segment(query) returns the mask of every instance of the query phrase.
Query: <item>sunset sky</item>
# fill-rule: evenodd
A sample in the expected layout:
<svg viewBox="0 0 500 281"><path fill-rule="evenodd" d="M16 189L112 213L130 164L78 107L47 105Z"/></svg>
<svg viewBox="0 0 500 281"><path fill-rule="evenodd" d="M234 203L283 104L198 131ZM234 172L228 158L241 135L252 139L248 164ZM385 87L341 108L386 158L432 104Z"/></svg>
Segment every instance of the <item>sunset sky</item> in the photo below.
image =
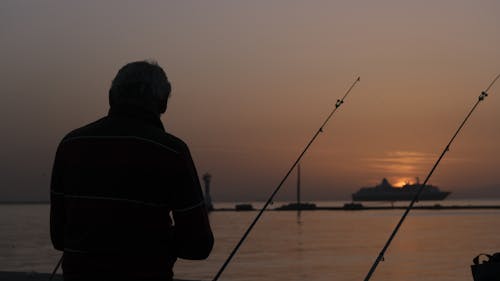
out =
<svg viewBox="0 0 500 281"><path fill-rule="evenodd" d="M106 115L108 108L107 90L117 70L127 62L153 58L165 69L173 86L169 107L162 119L168 131L187 141L201 177L206 171L212 174L212 196L215 201L242 201L265 200L340 98L359 74L361 80L309 151L301 164L303 196L306 200L349 199L351 193L363 186L373 186L385 177L395 184L424 178L458 126L484 89L500 71L500 0L431 0L416 1L394 0L368 1L104 1L0 1L0 77L1 93L0 200L48 200L51 165L58 142L67 132ZM500 81L489 91L490 95L473 115L430 181L457 198L472 197L500 197ZM290 179L278 196L278 200L293 199L295 179Z"/></svg>

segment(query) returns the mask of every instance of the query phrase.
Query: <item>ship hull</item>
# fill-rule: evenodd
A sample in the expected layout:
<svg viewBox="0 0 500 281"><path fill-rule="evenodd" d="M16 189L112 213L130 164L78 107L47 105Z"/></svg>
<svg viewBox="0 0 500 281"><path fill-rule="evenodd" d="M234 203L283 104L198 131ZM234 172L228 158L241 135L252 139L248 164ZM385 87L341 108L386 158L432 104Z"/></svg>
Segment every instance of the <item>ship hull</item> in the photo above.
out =
<svg viewBox="0 0 500 281"><path fill-rule="evenodd" d="M359 192L352 194L353 201L411 201L415 196L417 192L399 191L395 191L393 192L377 192L367 194L363 194ZM427 193L425 192L421 193L418 199L420 201L435 201L444 200L451 192L443 192L439 191L441 192L437 192Z"/></svg>

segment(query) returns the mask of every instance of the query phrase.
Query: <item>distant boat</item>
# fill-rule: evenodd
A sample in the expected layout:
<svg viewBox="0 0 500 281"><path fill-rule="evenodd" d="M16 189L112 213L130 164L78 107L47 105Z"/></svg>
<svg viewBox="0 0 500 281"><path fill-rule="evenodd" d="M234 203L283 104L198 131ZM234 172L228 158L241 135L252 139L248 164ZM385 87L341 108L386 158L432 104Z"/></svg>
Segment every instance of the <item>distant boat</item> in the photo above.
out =
<svg viewBox="0 0 500 281"><path fill-rule="evenodd" d="M290 204L283 205L275 209L278 210L299 210L297 211L304 210L313 210L317 209L317 206L313 203L288 203Z"/></svg>
<svg viewBox="0 0 500 281"><path fill-rule="evenodd" d="M380 184L373 187L364 187L352 194L353 201L410 201L413 199L421 185L418 180L413 184L407 183L403 186L399 188L391 185L385 177ZM444 200L451 192L440 191L436 186L429 185L425 185L418 199L419 201L428 200Z"/></svg>
<svg viewBox="0 0 500 281"><path fill-rule="evenodd" d="M251 211L255 210L253 206L251 205L253 204L248 204L244 203L246 204L236 204L235 206L235 210L238 211Z"/></svg>

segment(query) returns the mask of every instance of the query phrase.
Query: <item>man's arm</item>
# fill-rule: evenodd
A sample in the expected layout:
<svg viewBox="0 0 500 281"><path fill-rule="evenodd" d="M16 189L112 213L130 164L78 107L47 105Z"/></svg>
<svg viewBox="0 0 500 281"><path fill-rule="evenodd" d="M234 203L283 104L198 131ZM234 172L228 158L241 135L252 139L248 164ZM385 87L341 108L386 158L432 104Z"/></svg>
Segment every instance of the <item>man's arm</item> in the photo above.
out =
<svg viewBox="0 0 500 281"><path fill-rule="evenodd" d="M204 204L185 211L173 211L173 215L175 224L174 229L174 241L177 252L177 256L184 259L197 260L206 259L211 252L214 242L214 238L209 223L208 216L205 205Z"/></svg>
<svg viewBox="0 0 500 281"><path fill-rule="evenodd" d="M181 157L184 168L182 172L180 188L178 192L175 200L173 212L174 226L174 241L178 257L186 259L198 260L207 258L211 251L214 243L214 238L210 226L204 198L196 169L187 145L183 144Z"/></svg>

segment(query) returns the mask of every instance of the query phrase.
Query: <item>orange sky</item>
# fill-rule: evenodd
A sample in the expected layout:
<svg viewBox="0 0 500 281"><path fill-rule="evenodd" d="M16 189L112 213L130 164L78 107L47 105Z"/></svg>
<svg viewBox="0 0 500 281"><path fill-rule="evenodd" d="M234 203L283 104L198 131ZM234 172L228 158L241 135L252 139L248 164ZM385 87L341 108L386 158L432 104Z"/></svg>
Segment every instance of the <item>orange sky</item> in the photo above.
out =
<svg viewBox="0 0 500 281"><path fill-rule="evenodd" d="M91 1L73 3L52 1L29 2L3 1L0 5L1 111L2 145L0 199L47 199L51 165L57 143L66 132L103 116L107 111L107 89L117 70L126 62L153 57L164 67L174 87L167 113L162 119L170 132L182 138L189 144L200 174L213 173L213 200L263 200L267 197L335 104L356 77L361 75L361 83L356 87L305 157L302 166L303 195L305 199L346 199L359 187L377 184L384 176L394 183L419 177L423 180L451 136L481 92L500 71L499 1L244 1L179 1L174 4L125 1ZM458 196L500 196L500 83L491 89L490 95L474 114L430 182ZM292 179L277 198L293 198Z"/></svg>

